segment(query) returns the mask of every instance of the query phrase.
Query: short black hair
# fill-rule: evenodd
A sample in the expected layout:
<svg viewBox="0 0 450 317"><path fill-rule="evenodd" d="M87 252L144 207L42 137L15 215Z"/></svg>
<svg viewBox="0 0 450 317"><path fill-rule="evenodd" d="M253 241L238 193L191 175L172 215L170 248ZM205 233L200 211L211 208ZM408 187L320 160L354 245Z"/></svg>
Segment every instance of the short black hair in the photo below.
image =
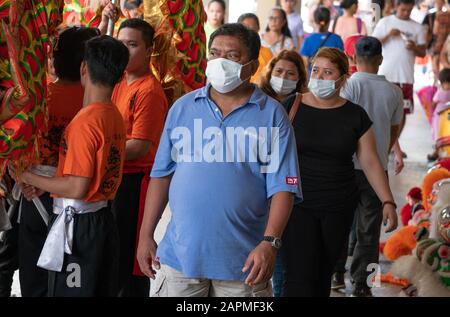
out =
<svg viewBox="0 0 450 317"><path fill-rule="evenodd" d="M93 38L86 42L86 47L84 59L86 63L90 78L93 83L113 88L120 80L122 77L129 60L129 52L127 48L123 43L112 37L105 35Z"/></svg>
<svg viewBox="0 0 450 317"><path fill-rule="evenodd" d="M349 9L352 5L357 4L358 4L358 0L342 0L340 3L340 7L344 9Z"/></svg>
<svg viewBox="0 0 450 317"><path fill-rule="evenodd" d="M439 73L439 80L441 83L441 84L445 82L446 83L450 83L450 68L443 68Z"/></svg>
<svg viewBox="0 0 450 317"><path fill-rule="evenodd" d="M381 56L382 56L382 45L380 41L376 38L371 36L364 36L356 41L355 46L355 54L357 59L361 59L369 62Z"/></svg>
<svg viewBox="0 0 450 317"><path fill-rule="evenodd" d="M80 80L80 66L84 58L85 48L85 43L90 39L99 35L100 35L100 31L96 28L79 27L74 26L65 29L60 33L53 48L53 65L55 69L56 76L61 80L78 81Z"/></svg>
<svg viewBox="0 0 450 317"><path fill-rule="evenodd" d="M254 19L256 22L258 26L259 29L260 27L259 19L255 14L251 13L245 13L241 15L240 15L238 19L238 23L244 23L242 22L246 19Z"/></svg>
<svg viewBox="0 0 450 317"><path fill-rule="evenodd" d="M396 6L398 6L402 4L411 5L415 6L413 5L415 5L415 0L396 0Z"/></svg>
<svg viewBox="0 0 450 317"><path fill-rule="evenodd" d="M129 28L139 30L141 33L146 46L148 48L153 46L153 43L155 31L153 27L147 22L141 19L137 18L131 18L133 19L128 19L123 22L119 27L119 31L125 28Z"/></svg>
<svg viewBox="0 0 450 317"><path fill-rule="evenodd" d="M242 45L246 47L247 49L250 60L258 59L261 43L259 35L255 32L247 28L243 25L239 23L228 23L221 26L215 31L211 34L208 45L210 50L214 39L218 36L232 36L238 38Z"/></svg>

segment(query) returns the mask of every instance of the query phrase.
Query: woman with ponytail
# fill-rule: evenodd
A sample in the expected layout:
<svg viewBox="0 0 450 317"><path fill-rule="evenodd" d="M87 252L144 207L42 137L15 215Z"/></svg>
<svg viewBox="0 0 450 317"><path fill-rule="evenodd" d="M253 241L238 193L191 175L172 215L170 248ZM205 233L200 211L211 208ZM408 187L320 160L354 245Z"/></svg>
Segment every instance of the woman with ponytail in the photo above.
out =
<svg viewBox="0 0 450 317"><path fill-rule="evenodd" d="M310 61L321 47L334 47L339 49L343 51L344 47L343 42L340 36L332 32L328 32L330 21L330 10L324 7L318 7L314 12L315 32L305 39L301 48L300 53L304 60L305 65L308 65L308 70L311 71L311 65Z"/></svg>

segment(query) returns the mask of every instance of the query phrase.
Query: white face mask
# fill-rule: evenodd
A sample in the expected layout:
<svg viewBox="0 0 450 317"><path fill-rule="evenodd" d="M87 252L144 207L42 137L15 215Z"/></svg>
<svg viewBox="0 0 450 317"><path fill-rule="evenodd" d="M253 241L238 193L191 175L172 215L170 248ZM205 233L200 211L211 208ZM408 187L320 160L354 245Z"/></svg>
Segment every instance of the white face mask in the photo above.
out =
<svg viewBox="0 0 450 317"><path fill-rule="evenodd" d="M335 94L337 89L336 90L335 84L340 78L336 80L323 80L310 78L310 80L308 86L309 89L316 97L324 99L328 99L329 98Z"/></svg>
<svg viewBox="0 0 450 317"><path fill-rule="evenodd" d="M242 67L248 64L243 65L225 58L217 58L212 60L208 61L206 71L206 75L209 81L214 89L221 93L227 93L233 91L243 83L243 81L240 76L241 74Z"/></svg>
<svg viewBox="0 0 450 317"><path fill-rule="evenodd" d="M271 86L274 91L278 94L283 96L287 95L291 93L296 89L297 85L297 81L289 80L274 76L271 76L270 83Z"/></svg>

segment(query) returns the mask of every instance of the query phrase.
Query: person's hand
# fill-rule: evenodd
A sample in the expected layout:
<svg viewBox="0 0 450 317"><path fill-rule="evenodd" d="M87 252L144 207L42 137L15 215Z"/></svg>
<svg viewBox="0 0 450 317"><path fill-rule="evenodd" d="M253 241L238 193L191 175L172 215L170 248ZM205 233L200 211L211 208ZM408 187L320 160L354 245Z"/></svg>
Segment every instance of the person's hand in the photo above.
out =
<svg viewBox="0 0 450 317"><path fill-rule="evenodd" d="M119 16L119 12L118 7L109 2L103 9L102 12L102 19L101 23L106 23L106 25L111 18L115 23L118 20Z"/></svg>
<svg viewBox="0 0 450 317"><path fill-rule="evenodd" d="M401 33L402 32L398 29L395 28L393 29L389 32L389 37L395 37L400 35Z"/></svg>
<svg viewBox="0 0 450 317"><path fill-rule="evenodd" d="M384 208L383 209L383 225L388 227L385 230L386 234L387 233L391 232L397 228L398 224L398 218L395 207L393 205L389 204L385 204Z"/></svg>
<svg viewBox="0 0 450 317"><path fill-rule="evenodd" d="M22 193L27 200L30 201L34 198L38 197L45 193L45 191L41 189L35 187L24 183L19 183L21 190Z"/></svg>
<svg viewBox="0 0 450 317"><path fill-rule="evenodd" d="M155 275L156 273L155 269L160 270L160 264L159 260L156 256L157 245L154 239L144 239L140 238L137 251L137 258L141 271L147 276L152 279L155 279Z"/></svg>
<svg viewBox="0 0 450 317"><path fill-rule="evenodd" d="M406 41L405 45L406 49L411 50L415 50L416 46L414 42L409 40L407 41Z"/></svg>
<svg viewBox="0 0 450 317"><path fill-rule="evenodd" d="M396 175L400 174L404 167L404 165L403 156L401 152L399 153L395 152L394 155L394 167L395 175Z"/></svg>
<svg viewBox="0 0 450 317"><path fill-rule="evenodd" d="M243 272L247 272L251 268L250 272L247 277L245 281L246 284L252 286L264 282L268 281L271 277L273 273L275 264L276 254L276 250L268 241L263 241L250 253L248 257L242 270Z"/></svg>

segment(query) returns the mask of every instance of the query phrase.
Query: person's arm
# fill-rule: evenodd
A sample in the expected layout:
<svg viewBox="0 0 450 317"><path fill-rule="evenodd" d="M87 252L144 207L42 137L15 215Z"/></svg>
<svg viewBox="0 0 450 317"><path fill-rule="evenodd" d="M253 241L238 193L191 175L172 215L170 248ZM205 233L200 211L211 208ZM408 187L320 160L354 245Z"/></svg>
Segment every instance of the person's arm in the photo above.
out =
<svg viewBox="0 0 450 317"><path fill-rule="evenodd" d="M66 198L80 199L84 198L89 189L91 178L75 176L70 175L62 177L48 177L40 176L27 171L22 174L20 178L22 182L58 196Z"/></svg>
<svg viewBox="0 0 450 317"><path fill-rule="evenodd" d="M391 150L398 138L399 137L400 125L392 125L391 127L390 140L389 147L389 151L391 151Z"/></svg>
<svg viewBox="0 0 450 317"><path fill-rule="evenodd" d="M367 29L364 21L361 21L362 24L361 35L366 36L367 36L368 32L367 34Z"/></svg>
<svg viewBox="0 0 450 317"><path fill-rule="evenodd" d="M249 255L242 270L244 272L250 271L245 281L246 284L251 285L255 285L269 280L273 274L275 259L277 251L271 244L270 242L262 241ZM272 196L269 217L264 236L268 236L281 237L289 219L290 214L292 210L294 199L294 194L289 192L279 192Z"/></svg>
<svg viewBox="0 0 450 317"><path fill-rule="evenodd" d="M450 52L449 53L450 47L450 34L447 38L442 50L441 49L440 56L440 62L443 66L445 68L450 68L449 57L448 55Z"/></svg>
<svg viewBox="0 0 450 317"><path fill-rule="evenodd" d="M414 54L416 56L420 57L424 57L426 54L426 45L417 45L412 41L407 41L406 45L404 46L409 50L411 50Z"/></svg>
<svg viewBox="0 0 450 317"><path fill-rule="evenodd" d="M159 269L160 264L156 256L157 245L154 239L154 232L168 202L168 195L172 174L171 175L159 178L152 178L149 185L146 196L146 201L144 211L144 216L139 236L139 242L137 250L137 258L141 271L147 276L154 279L156 273L153 267Z"/></svg>
<svg viewBox="0 0 450 317"><path fill-rule="evenodd" d="M371 127L358 141L357 156L359 162L370 184L382 202L390 201L393 202L394 200L392 193L390 189L388 179L378 156L376 149L376 145L373 130ZM397 228L398 221L396 209L392 204L385 204L383 210L383 222L385 226L389 221L389 226L386 228L386 232L391 232Z"/></svg>
<svg viewBox="0 0 450 317"><path fill-rule="evenodd" d="M126 161L135 160L145 156L149 151L150 150L151 142L147 140L135 139L131 139L126 141L125 159Z"/></svg>
<svg viewBox="0 0 450 317"><path fill-rule="evenodd" d="M298 52L302 46L304 37L302 36L304 35L301 35L297 37L297 47L293 49L296 49L294 50Z"/></svg>
<svg viewBox="0 0 450 317"><path fill-rule="evenodd" d="M308 72L309 62L309 58L305 56L302 56L302 59L305 66L307 72Z"/></svg>

